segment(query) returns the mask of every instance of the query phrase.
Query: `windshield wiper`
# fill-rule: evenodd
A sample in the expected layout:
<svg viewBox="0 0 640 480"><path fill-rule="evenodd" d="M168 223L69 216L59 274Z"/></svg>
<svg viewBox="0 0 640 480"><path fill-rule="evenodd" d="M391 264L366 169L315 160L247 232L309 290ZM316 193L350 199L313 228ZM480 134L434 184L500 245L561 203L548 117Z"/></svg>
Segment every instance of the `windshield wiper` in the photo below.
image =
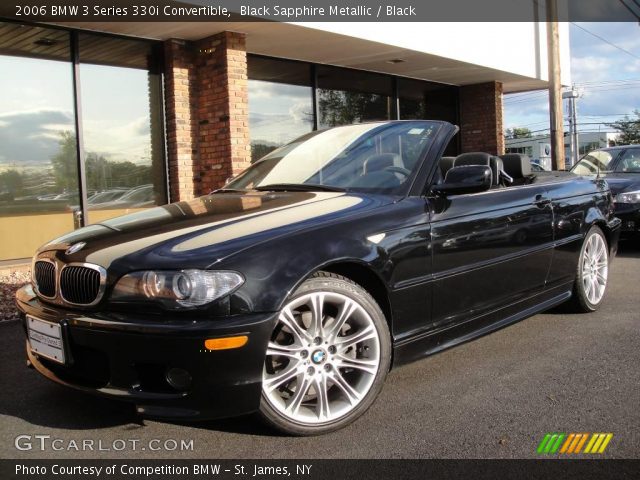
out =
<svg viewBox="0 0 640 480"><path fill-rule="evenodd" d="M343 188L325 185L311 184L298 184L280 183L272 184L255 187L254 189L260 191L302 191L300 192L309 191L316 191L339 192L343 192L346 190Z"/></svg>

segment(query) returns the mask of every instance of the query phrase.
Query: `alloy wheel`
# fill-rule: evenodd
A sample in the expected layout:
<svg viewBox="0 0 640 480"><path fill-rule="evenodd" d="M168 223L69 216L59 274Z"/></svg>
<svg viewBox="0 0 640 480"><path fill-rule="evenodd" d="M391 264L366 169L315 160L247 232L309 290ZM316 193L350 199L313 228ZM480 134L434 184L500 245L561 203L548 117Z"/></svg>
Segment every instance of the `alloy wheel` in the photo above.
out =
<svg viewBox="0 0 640 480"><path fill-rule="evenodd" d="M289 420L302 425L320 425L336 421L353 411L370 390L378 374L381 352L379 333L372 318L360 304L347 296L339 293L324 291L309 293L293 299L282 310L267 349L263 375L263 396L278 413Z"/></svg>
<svg viewBox="0 0 640 480"><path fill-rule="evenodd" d="M593 234L588 238L586 246L584 250L581 266L582 270L582 280L585 296L591 304L596 305L601 301L605 293L608 275L608 256L606 243L602 236L598 234Z"/></svg>

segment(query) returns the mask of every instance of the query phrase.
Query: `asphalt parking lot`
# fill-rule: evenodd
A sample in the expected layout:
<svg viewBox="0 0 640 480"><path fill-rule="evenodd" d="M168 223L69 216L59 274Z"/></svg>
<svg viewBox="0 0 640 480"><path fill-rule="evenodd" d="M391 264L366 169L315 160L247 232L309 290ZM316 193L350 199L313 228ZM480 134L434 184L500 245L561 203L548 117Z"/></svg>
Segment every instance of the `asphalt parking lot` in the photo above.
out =
<svg viewBox="0 0 640 480"><path fill-rule="evenodd" d="M278 436L251 417L188 425L139 420L128 405L84 395L53 384L25 366L23 335L17 322L0 323L0 458L350 458L509 458L536 457L535 449L546 432L611 432L615 435L603 456L640 458L640 246L625 245L611 268L608 294L600 311L589 315L572 315L554 311L541 314L484 337L391 372L382 394L370 410L356 423L339 432L315 438L293 438ZM58 446L89 439L105 448L114 445L114 440L140 440L136 451L128 447L124 451L18 450L14 445L17 435L47 435L64 440ZM193 451L152 451L144 446L149 439L166 440L193 441Z"/></svg>

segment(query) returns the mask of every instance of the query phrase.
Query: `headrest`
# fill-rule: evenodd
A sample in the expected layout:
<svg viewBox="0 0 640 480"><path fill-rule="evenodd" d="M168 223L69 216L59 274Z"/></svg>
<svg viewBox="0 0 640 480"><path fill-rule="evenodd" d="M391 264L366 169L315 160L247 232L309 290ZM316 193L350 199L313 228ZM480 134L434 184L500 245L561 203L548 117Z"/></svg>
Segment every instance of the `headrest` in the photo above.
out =
<svg viewBox="0 0 640 480"><path fill-rule="evenodd" d="M400 158L397 154L393 153L382 153L373 155L367 159L364 163L363 168L365 174L383 170L388 167L395 166L402 166Z"/></svg>
<svg viewBox="0 0 640 480"><path fill-rule="evenodd" d="M524 154L511 153L500 156L504 165L504 169L506 173L515 179L527 177L527 176L531 175L531 164L529 156Z"/></svg>
<svg viewBox="0 0 640 480"><path fill-rule="evenodd" d="M468 153L464 153L457 156L454 161L454 166L473 165L490 165L490 160L493 156L488 153L482 152L470 152Z"/></svg>
<svg viewBox="0 0 640 480"><path fill-rule="evenodd" d="M467 165L483 165L490 166L492 171L492 185L496 186L500 185L500 173L502 169L502 162L499 158L484 152L472 152L468 153L464 153L457 156L454 161L454 165L455 167Z"/></svg>
<svg viewBox="0 0 640 480"><path fill-rule="evenodd" d="M455 159L455 157L445 156L446 157L441 157L441 158L439 163L442 174L445 175L449 169L453 167Z"/></svg>

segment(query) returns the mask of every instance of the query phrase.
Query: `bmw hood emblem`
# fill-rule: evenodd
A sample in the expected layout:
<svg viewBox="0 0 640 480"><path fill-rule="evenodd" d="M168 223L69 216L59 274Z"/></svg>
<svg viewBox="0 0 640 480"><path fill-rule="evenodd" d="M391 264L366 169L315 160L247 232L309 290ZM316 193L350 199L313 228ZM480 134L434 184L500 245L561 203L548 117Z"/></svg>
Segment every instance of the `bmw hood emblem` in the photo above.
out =
<svg viewBox="0 0 640 480"><path fill-rule="evenodd" d="M74 244L68 248L65 252L66 255L70 255L75 253L81 250L86 244L85 242L80 242Z"/></svg>

